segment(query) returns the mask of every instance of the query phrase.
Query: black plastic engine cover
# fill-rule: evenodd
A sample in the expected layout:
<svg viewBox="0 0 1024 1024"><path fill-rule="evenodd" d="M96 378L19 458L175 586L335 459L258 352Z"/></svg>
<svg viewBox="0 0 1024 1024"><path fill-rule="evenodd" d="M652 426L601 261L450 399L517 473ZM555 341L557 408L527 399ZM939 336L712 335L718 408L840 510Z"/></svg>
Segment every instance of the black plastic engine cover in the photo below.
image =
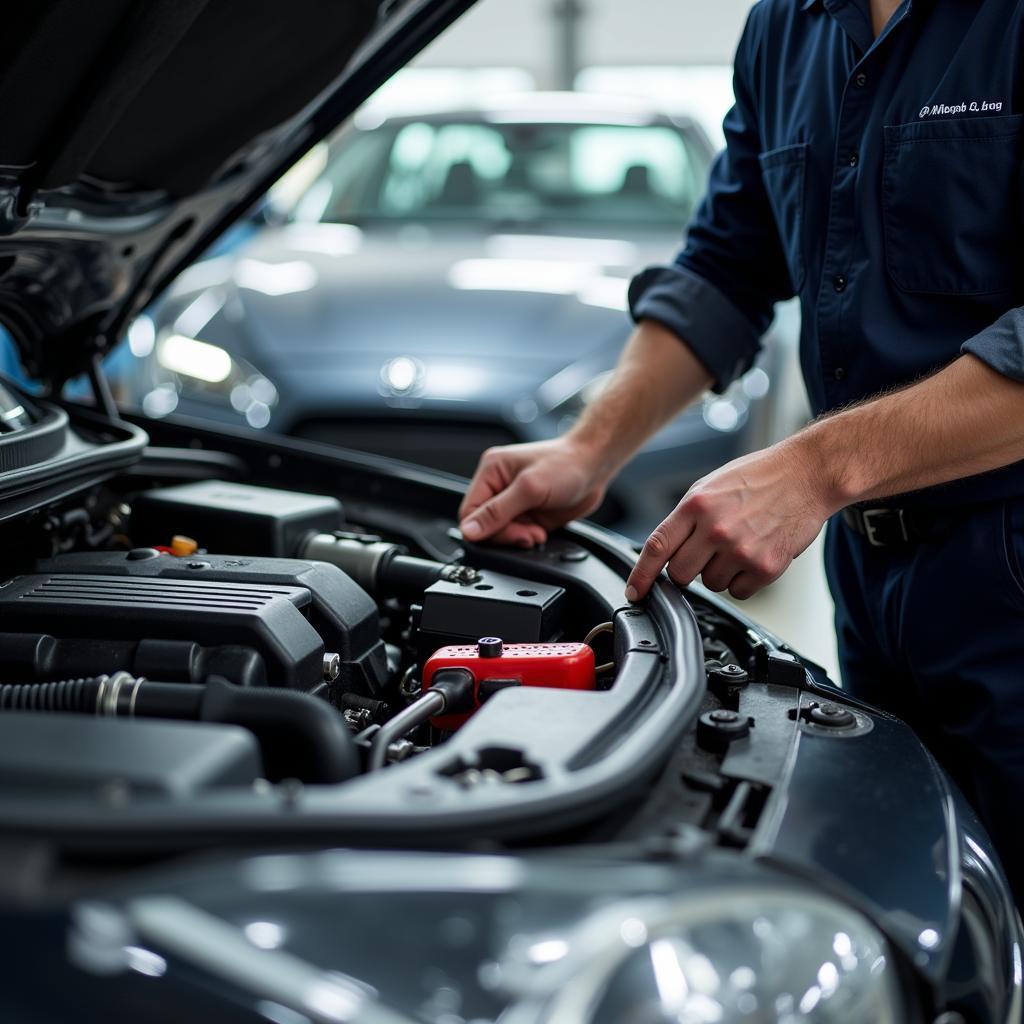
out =
<svg viewBox="0 0 1024 1024"><path fill-rule="evenodd" d="M197 576L187 579L157 579L98 574L53 572L16 577L0 590L0 619L7 630L45 633L61 637L121 640L143 637L193 641L205 646L236 644L254 647L264 657L270 683L309 691L322 680L324 644L304 613L311 603L310 591L302 587L225 582Z"/></svg>
<svg viewBox="0 0 1024 1024"><path fill-rule="evenodd" d="M202 548L223 554L286 557L295 554L303 537L313 532L329 532L340 527L344 518L341 505L336 498L220 481L199 481L145 492L133 500L131 530L135 542L142 544L168 544L174 534L186 534L196 539Z"/></svg>
<svg viewBox="0 0 1024 1024"><path fill-rule="evenodd" d="M310 597L307 613L310 621L323 640L324 650L338 654L341 661L337 689L374 695L387 680L386 651L381 639L377 606L367 593L340 569L326 563L306 560L216 555L204 555L182 558L148 549L136 549L128 552L87 552L66 554L38 563L39 572L125 576L137 579L222 582L304 588Z"/></svg>
<svg viewBox="0 0 1024 1024"><path fill-rule="evenodd" d="M250 786L263 773L257 741L247 730L233 725L146 720L124 721L20 711L0 717L0 790L42 797L65 793L93 793L101 799L107 786L131 796L159 794L179 799L221 787Z"/></svg>

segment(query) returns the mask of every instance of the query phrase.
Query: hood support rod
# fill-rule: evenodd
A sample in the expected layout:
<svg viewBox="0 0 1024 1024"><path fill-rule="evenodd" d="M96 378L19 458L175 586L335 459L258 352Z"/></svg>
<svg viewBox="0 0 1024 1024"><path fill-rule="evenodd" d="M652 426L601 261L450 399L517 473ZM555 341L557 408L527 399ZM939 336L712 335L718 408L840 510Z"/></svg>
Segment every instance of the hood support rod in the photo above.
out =
<svg viewBox="0 0 1024 1024"><path fill-rule="evenodd" d="M103 357L102 353L96 352L91 358L88 371L88 377L96 405L108 418L116 422L120 422L120 415L101 365Z"/></svg>

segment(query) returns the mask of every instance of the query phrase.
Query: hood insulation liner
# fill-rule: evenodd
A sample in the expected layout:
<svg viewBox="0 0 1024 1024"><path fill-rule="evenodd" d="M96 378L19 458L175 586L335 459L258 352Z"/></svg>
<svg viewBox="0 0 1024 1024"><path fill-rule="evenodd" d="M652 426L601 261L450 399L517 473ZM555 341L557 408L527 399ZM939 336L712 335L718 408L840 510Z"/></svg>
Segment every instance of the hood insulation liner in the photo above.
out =
<svg viewBox="0 0 1024 1024"><path fill-rule="evenodd" d="M26 197L39 190L63 187L81 179L111 189L135 191L158 190L178 197L193 193L246 155L245 148L259 145L259 136L289 118L330 84L376 23L378 3L371 0L185 0L52 0L14 6L5 12L0 44L0 173Z"/></svg>

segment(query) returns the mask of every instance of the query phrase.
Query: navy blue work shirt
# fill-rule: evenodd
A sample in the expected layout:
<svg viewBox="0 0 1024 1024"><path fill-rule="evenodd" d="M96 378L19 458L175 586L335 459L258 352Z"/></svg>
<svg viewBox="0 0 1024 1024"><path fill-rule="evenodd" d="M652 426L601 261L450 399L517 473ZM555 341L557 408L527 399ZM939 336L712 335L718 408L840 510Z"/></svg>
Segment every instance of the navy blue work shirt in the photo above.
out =
<svg viewBox="0 0 1024 1024"><path fill-rule="evenodd" d="M905 0L875 40L867 0L763 0L752 9L737 52L734 79L736 103L725 119L726 148L713 165L707 195L688 231L686 246L671 266L649 268L633 279L629 292L632 316L659 321L690 345L722 391L751 365L777 302L798 295L802 303L801 364L815 414L915 380L969 351L1002 374L1024 382L1024 308L1022 193L1024 5L1020 0ZM967 502L1024 494L1024 463L922 493L934 501Z"/></svg>

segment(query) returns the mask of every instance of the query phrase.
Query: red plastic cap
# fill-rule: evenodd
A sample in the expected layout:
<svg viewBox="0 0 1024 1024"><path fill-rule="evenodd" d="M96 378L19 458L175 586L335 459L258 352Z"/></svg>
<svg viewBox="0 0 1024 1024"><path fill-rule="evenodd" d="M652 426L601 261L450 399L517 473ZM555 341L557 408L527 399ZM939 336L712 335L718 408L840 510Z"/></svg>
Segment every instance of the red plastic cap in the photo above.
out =
<svg viewBox="0 0 1024 1024"><path fill-rule="evenodd" d="M436 672L450 668L465 668L474 675L478 707L480 683L489 680L509 680L511 685L592 691L596 687L594 652L589 645L581 643L521 643L504 645L500 655L481 656L478 645L457 645L444 647L435 652L424 665L423 690L428 689ZM432 721L439 728L451 730L462 724L469 714L440 716Z"/></svg>

